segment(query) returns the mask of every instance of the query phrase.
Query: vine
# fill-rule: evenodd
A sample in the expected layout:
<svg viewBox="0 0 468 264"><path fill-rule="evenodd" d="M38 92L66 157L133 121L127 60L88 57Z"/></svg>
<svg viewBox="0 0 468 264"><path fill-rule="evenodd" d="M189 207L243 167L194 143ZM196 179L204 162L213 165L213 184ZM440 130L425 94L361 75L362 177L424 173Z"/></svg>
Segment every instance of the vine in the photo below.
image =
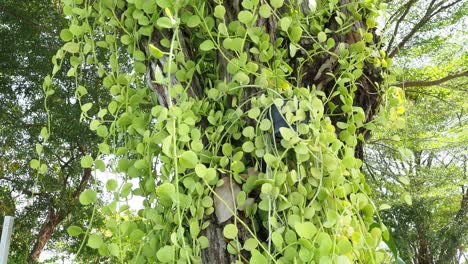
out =
<svg viewBox="0 0 468 264"><path fill-rule="evenodd" d="M182 0L177 1L111 0L64 0L63 12L71 24L59 34L65 43L53 59L55 74L65 59L71 62L67 75L76 79L76 95L82 111L82 119L103 140L95 157L83 156L81 167L113 172L117 178L106 181L106 189L113 194L114 200L98 208L96 188L91 187L80 195L81 205L92 206L105 217L105 229L93 229L92 216L87 227L70 226L67 231L73 236L82 236L83 242L103 256L121 263L199 263L209 260L211 250L229 253L228 261L258 263L381 263L387 254L377 247L382 240L388 240L388 229L375 218L376 210L368 195L371 191L360 171L362 161L355 154L365 138L362 134L376 125L372 118L384 92L381 69L392 63L379 48L375 33L377 6L373 1L313 1L245 0L240 4L220 1ZM388 93L391 120L399 119L403 95L396 87ZM102 83L95 87L80 86L80 69L93 67ZM106 107L97 109L96 99L87 96L88 89L101 89L111 96ZM134 214L126 203L131 196L142 196L144 208ZM51 85L53 75L44 81L45 103L53 93ZM210 236L218 227L225 238ZM46 170L39 159L31 166ZM46 141L51 128L45 128L41 134ZM131 179L138 179L140 185L132 186ZM213 249L213 244L222 244L224 248ZM106 169L105 157L111 160Z"/></svg>

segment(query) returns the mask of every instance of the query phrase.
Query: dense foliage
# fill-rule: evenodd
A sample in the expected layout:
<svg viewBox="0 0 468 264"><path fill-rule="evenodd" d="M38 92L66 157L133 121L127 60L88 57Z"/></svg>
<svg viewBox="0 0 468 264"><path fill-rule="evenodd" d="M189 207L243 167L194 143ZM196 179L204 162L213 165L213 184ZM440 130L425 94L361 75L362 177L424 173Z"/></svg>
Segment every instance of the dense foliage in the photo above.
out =
<svg viewBox="0 0 468 264"><path fill-rule="evenodd" d="M453 230L449 218L464 222L463 200L456 192L459 185L465 192L466 172L461 159L452 166L419 160L410 157L438 157L450 150L459 154L461 139L437 152L411 142L422 135L416 132L440 133L446 125L443 120L456 118L445 108L427 124L418 119L420 113L440 106L440 102L421 95L426 92L446 99L449 92L436 89L422 90L413 87L438 84L467 75L463 68L465 58L436 59L446 63L438 68L417 68L421 53L432 54L433 49L444 41L447 55L460 46L451 37L428 39L424 32L457 25L465 8L459 1L396 1L385 14L384 6L372 1L292 1L272 0L216 1L68 0L58 5L53 1L33 1L23 7L9 0L2 4L0 30L5 37L1 46L11 48L1 69L2 120L7 120L0 137L6 143L1 150L4 167L0 181L7 183L1 190L3 215L20 212L15 246L32 248L30 255L13 247L13 257L18 263L37 259L50 238L49 248L77 253L75 261L96 261L128 263L192 262L369 263L390 261L390 254L378 245L386 241L395 258L399 250L405 260L418 259L419 263L431 263L420 257L421 241L429 244L432 259L456 257L450 249L463 250L462 223ZM447 178L427 177L446 173L456 174L450 189L441 189L445 195L436 208L449 208L432 213L434 186L447 186ZM374 128L379 128L366 151L366 172L372 177L370 187L361 172L363 143ZM38 49L12 45L16 39L37 40ZM21 18L45 13L45 9L55 10L55 16L38 16L36 22ZM409 164L417 169L392 171L394 162ZM457 242L444 252L440 251L444 236ZM101 191L99 178L105 174L112 175ZM131 209L136 196L142 199L138 212ZM375 198L383 211L381 221L371 197ZM414 103L405 104L403 88ZM69 26L58 23L60 15L68 20ZM22 66L45 71L18 71ZM467 121L461 117L459 130L463 131ZM454 111L463 116L465 105ZM392 64L393 57L399 65L387 71ZM374 118L383 101L385 108ZM22 237L30 228L38 231ZM34 136L39 134L42 142L38 145ZM394 242L384 223L392 229ZM386 17L388 23L384 28L381 19ZM426 189L420 182L431 181ZM37 23L37 32L29 26ZM461 101L458 94L450 99ZM413 225L421 228L408 232ZM422 227L426 235L421 239Z"/></svg>
<svg viewBox="0 0 468 264"><path fill-rule="evenodd" d="M115 193L115 199L100 210L105 216L106 233L96 232L89 225L84 234L88 247L98 249L100 255L116 257L120 262L158 262L243 261L261 263L270 261L293 262L382 262L386 254L376 249L383 237L388 239L388 230L381 224L374 225L374 207L368 198L369 188L359 170L362 162L354 156L360 131L372 117L382 92L375 82L381 79L378 67L391 62L378 49L380 44L374 34L378 10L371 2L330 1L308 6L275 0L270 2L243 1L242 5L204 1L96 1L64 1L64 14L70 17L70 26L59 33L65 43L53 59L55 74L66 57L71 66L66 75L74 78L83 120L103 139L97 156L87 155L80 160L83 168L105 169L101 155L112 155L111 170L123 174L126 181L119 185L115 179L106 183L107 190ZM105 88L112 97L108 106L100 108L88 100L88 91ZM129 195L144 196L144 207L136 217L126 217L128 206L125 201ZM81 71L92 66L103 80L101 88L83 85ZM79 195L82 205L94 204L97 196L93 187ZM47 102L53 98L53 78L46 78L44 85ZM81 227L70 227L71 235L82 235ZM132 187L131 178L139 178L139 186ZM132 59L132 69L125 66L129 54ZM401 93L394 89L390 95L399 97ZM274 120L275 109L282 121ZM47 140L50 129L41 134ZM96 108L97 114L89 113Z"/></svg>
<svg viewBox="0 0 468 264"><path fill-rule="evenodd" d="M80 165L80 156L94 151L97 137L91 133L87 127L81 124L79 118L82 110L75 104L73 83L66 78L65 72L58 72L59 81L53 86L55 90L55 98L49 102L49 117L55 121L49 124L55 135L44 147L39 144L37 138L43 126L47 124L47 116L44 110L44 98L42 86L44 78L52 69L50 59L61 46L61 41L57 35L61 28L66 25L58 5L48 1L1 1L0 6L0 101L0 161L1 203L2 220L4 215L15 215L15 222L13 240L9 260L13 263L25 263L29 259L37 260L46 243L53 236L60 239L53 239L49 245L50 250L65 242L70 250L77 251L77 240L66 236L65 226L75 223L81 223L89 218L90 208L85 208L78 204L78 196L91 179L91 171L82 169ZM41 173L36 173L37 165L34 161L41 154L44 165L40 169ZM85 82L93 82L89 77Z"/></svg>

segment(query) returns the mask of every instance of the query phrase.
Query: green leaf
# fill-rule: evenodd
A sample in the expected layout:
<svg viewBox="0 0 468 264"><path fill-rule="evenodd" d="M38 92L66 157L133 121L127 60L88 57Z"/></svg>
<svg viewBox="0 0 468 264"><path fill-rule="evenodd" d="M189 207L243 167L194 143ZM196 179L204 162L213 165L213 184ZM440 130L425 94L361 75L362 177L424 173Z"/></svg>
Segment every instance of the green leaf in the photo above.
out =
<svg viewBox="0 0 468 264"><path fill-rule="evenodd" d="M97 131L96 131L98 136L101 137L106 137L108 135L108 131L107 126L103 125L99 125L101 126L98 126Z"/></svg>
<svg viewBox="0 0 468 264"><path fill-rule="evenodd" d="M207 51L211 50L215 48L214 43L210 40L207 40L203 41L200 45L200 49L203 51Z"/></svg>
<svg viewBox="0 0 468 264"><path fill-rule="evenodd" d="M72 40L73 39L73 35L70 31L69 29L62 29L60 33L60 37L63 41L67 42Z"/></svg>
<svg viewBox="0 0 468 264"><path fill-rule="evenodd" d="M289 35L290 39L293 43L298 43L300 40L301 39L303 30L302 29L300 26L293 26Z"/></svg>
<svg viewBox="0 0 468 264"><path fill-rule="evenodd" d="M224 16L226 12L225 7L223 5L219 5L215 7L214 11L214 15L215 17L220 19L224 19Z"/></svg>
<svg viewBox="0 0 468 264"><path fill-rule="evenodd" d="M234 239L237 236L238 232L238 228L233 224L229 224L225 226L223 230L223 234L226 238L230 239Z"/></svg>
<svg viewBox="0 0 468 264"><path fill-rule="evenodd" d="M398 150L400 154L403 161L408 161L412 160L413 156L413 152L409 149L404 147L399 147Z"/></svg>
<svg viewBox="0 0 468 264"><path fill-rule="evenodd" d="M271 167L276 168L278 165L278 158L273 155L269 153L268 153L264 155L264 159L267 164Z"/></svg>
<svg viewBox="0 0 468 264"><path fill-rule="evenodd" d="M352 251L352 245L349 240L345 239L343 239L338 242L337 246L340 254L346 254Z"/></svg>
<svg viewBox="0 0 468 264"><path fill-rule="evenodd" d="M253 18L253 14L249 11L247 11L243 10L245 11L240 11L238 14L238 18L240 22L245 24L248 25L252 22Z"/></svg>
<svg viewBox="0 0 468 264"><path fill-rule="evenodd" d="M144 159L140 159L138 160L134 163L134 167L138 169L144 169L148 168L148 162Z"/></svg>
<svg viewBox="0 0 468 264"><path fill-rule="evenodd" d="M282 249L284 240L283 239L282 235L277 231L276 231L272 233L272 237L271 239L274 245L277 249Z"/></svg>
<svg viewBox="0 0 468 264"><path fill-rule="evenodd" d="M260 253L259 251L254 249L253 251L252 249L252 255L249 261L249 264L267 264L268 262L267 258Z"/></svg>
<svg viewBox="0 0 468 264"><path fill-rule="evenodd" d="M92 248L94 249L98 249L103 243L103 241L101 236L97 234L93 234L89 237L87 245Z"/></svg>
<svg viewBox="0 0 468 264"><path fill-rule="evenodd" d="M81 234L82 232L83 234L83 232L82 228L81 228L77 226L71 226L67 228L67 233L71 236L77 236Z"/></svg>
<svg viewBox="0 0 468 264"><path fill-rule="evenodd" d="M264 18L269 18L271 16L272 12L272 11L271 7L267 4L264 4L260 6L259 11L260 16L262 16Z"/></svg>
<svg viewBox="0 0 468 264"><path fill-rule="evenodd" d="M192 238L197 238L200 232L200 228L199 224L197 220L194 219L190 221L189 230L190 228L190 234Z"/></svg>
<svg viewBox="0 0 468 264"><path fill-rule="evenodd" d="M68 42L64 44L63 49L68 52L71 53L78 53L80 48L80 47L79 43L72 42Z"/></svg>
<svg viewBox="0 0 468 264"><path fill-rule="evenodd" d="M195 172L199 177L204 178L206 176L207 170L206 166L203 164L197 164L195 167Z"/></svg>
<svg viewBox="0 0 468 264"><path fill-rule="evenodd" d="M115 243L111 243L108 247L108 249L111 255L117 257L120 255L120 251L119 246Z"/></svg>
<svg viewBox="0 0 468 264"><path fill-rule="evenodd" d="M242 147L243 151L249 153L255 150L255 146L254 146L253 142L249 141L247 141L243 143Z"/></svg>
<svg viewBox="0 0 468 264"><path fill-rule="evenodd" d="M33 169L38 169L40 165L40 164L39 160L35 159L32 159L30 162L30 167Z"/></svg>
<svg viewBox="0 0 468 264"><path fill-rule="evenodd" d="M379 206L379 211L387 210L391 208L391 206L387 204L383 204Z"/></svg>
<svg viewBox="0 0 468 264"><path fill-rule="evenodd" d="M112 179L109 179L106 184L106 189L109 191L114 191L117 187L118 184L116 180Z"/></svg>
<svg viewBox="0 0 468 264"><path fill-rule="evenodd" d="M281 30L285 31L289 31L288 30L290 26L292 21L290 17L284 17L280 19L279 23Z"/></svg>
<svg viewBox="0 0 468 264"><path fill-rule="evenodd" d="M162 51L158 48L152 44L149 44L148 46L150 54L157 59L160 59L164 55Z"/></svg>
<svg viewBox="0 0 468 264"><path fill-rule="evenodd" d="M307 239L311 239L315 234L317 230L317 229L313 223L311 222L305 222L303 223L297 223L295 226L296 233L300 236L299 237Z"/></svg>
<svg viewBox="0 0 468 264"><path fill-rule="evenodd" d="M282 6L283 6L284 1L282 0L271 0L270 3L271 6L276 9L281 7Z"/></svg>
<svg viewBox="0 0 468 264"><path fill-rule="evenodd" d="M251 251L258 247L258 242L257 240L253 238L250 238L246 240L244 244L244 249L248 251Z"/></svg>
<svg viewBox="0 0 468 264"><path fill-rule="evenodd" d="M327 39L326 33L322 31L323 32L319 32L317 36L318 37L318 41L321 42L325 42Z"/></svg>
<svg viewBox="0 0 468 264"><path fill-rule="evenodd" d="M86 168L91 168L93 164L94 160L93 159L90 155L87 155L81 158L81 167Z"/></svg>
<svg viewBox="0 0 468 264"><path fill-rule="evenodd" d="M179 160L180 164L184 166L186 168L195 168L195 167L199 162L198 157L196 153L192 151L186 151L180 155Z"/></svg>
<svg viewBox="0 0 468 264"><path fill-rule="evenodd" d="M200 248L203 249L204 249L208 248L209 244L208 238L205 236L200 236L198 239L199 245L200 243Z"/></svg>
<svg viewBox="0 0 468 264"><path fill-rule="evenodd" d="M86 103L82 105L81 104L81 108L82 112L86 112L90 110L91 109L93 104L91 103Z"/></svg>
<svg viewBox="0 0 468 264"><path fill-rule="evenodd" d="M260 128L263 132L264 131L270 130L271 126L271 121L268 119L263 119L260 124Z"/></svg>
<svg viewBox="0 0 468 264"><path fill-rule="evenodd" d="M82 28L80 26L76 25L71 25L69 29L69 30L72 34L76 36L80 36L83 32L82 33Z"/></svg>
<svg viewBox="0 0 468 264"><path fill-rule="evenodd" d="M195 27L199 25L201 21L199 16L197 15L193 15L189 17L186 22L188 27L194 28Z"/></svg>
<svg viewBox="0 0 468 264"><path fill-rule="evenodd" d="M87 189L81 193L79 197L79 200L82 205L87 205L93 203L97 201L97 194L94 190L90 189Z"/></svg>
<svg viewBox="0 0 468 264"><path fill-rule="evenodd" d="M157 251L156 255L159 261L160 261L163 263L172 262L174 258L174 247L172 246L164 246Z"/></svg>
<svg viewBox="0 0 468 264"><path fill-rule="evenodd" d="M170 18L166 17L160 17L156 22L157 26L158 26L162 28L168 28L168 29L173 27L174 25Z"/></svg>
<svg viewBox="0 0 468 264"><path fill-rule="evenodd" d="M43 150L43 146L40 144L36 144L36 152L38 155L42 155L41 154Z"/></svg>
<svg viewBox="0 0 468 264"><path fill-rule="evenodd" d="M166 182L158 186L156 190L156 195L166 202L166 204L169 204L173 199L176 193L176 190L174 185L170 183Z"/></svg>

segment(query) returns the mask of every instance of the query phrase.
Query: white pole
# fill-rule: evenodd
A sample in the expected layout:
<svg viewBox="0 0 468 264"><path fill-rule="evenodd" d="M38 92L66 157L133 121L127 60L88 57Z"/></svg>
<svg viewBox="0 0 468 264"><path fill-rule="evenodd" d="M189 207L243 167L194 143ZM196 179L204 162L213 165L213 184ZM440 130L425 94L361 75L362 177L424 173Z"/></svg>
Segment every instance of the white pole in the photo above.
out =
<svg viewBox="0 0 468 264"><path fill-rule="evenodd" d="M13 229L14 217L9 216L5 216L4 222L3 225L2 233L0 245L0 264L7 264L9 249L11 236Z"/></svg>

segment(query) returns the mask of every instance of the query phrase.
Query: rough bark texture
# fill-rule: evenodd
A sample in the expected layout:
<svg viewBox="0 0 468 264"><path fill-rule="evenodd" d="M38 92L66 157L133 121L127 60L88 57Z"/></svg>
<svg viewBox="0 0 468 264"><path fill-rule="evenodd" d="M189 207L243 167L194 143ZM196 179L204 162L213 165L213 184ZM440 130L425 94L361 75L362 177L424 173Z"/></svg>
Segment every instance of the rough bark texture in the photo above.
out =
<svg viewBox="0 0 468 264"><path fill-rule="evenodd" d="M32 251L31 250L30 258L32 262L37 262L45 246L50 239L52 235L59 223L63 220L65 216L63 214L57 213L52 209L50 209L45 222L42 227L37 237L37 239Z"/></svg>

